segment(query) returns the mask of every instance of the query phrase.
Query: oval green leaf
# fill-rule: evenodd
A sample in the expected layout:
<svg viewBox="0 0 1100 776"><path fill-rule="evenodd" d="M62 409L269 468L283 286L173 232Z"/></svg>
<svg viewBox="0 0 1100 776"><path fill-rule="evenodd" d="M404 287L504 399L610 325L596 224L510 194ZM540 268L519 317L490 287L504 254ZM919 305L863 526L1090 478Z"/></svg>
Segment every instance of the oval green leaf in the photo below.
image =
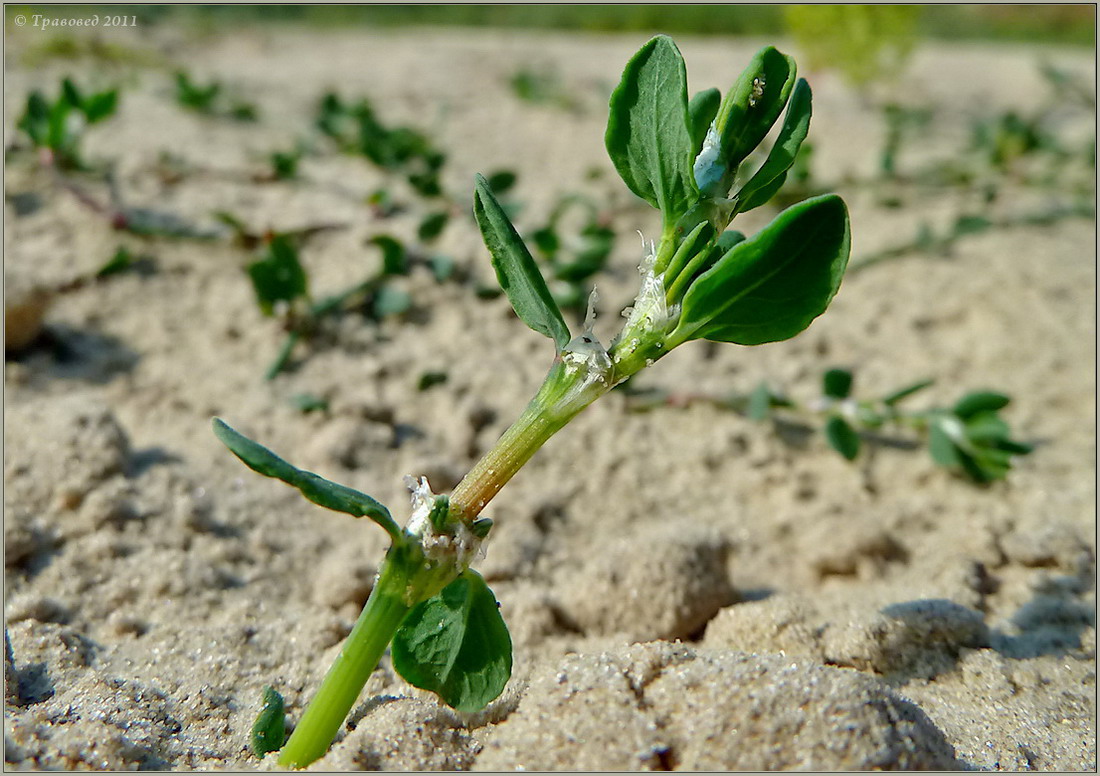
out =
<svg viewBox="0 0 1100 776"><path fill-rule="evenodd" d="M553 339L559 353L572 338L562 315L550 292L531 254L494 195L488 181L479 174L476 178L474 204L474 213L485 243L490 252L493 266L499 282L519 317L532 329Z"/></svg>
<svg viewBox="0 0 1100 776"><path fill-rule="evenodd" d="M391 649L392 662L396 671L413 686L435 693L449 706L463 712L478 711L499 696L510 678L512 665L511 640L494 595L479 574L469 569L435 596L418 604L409 612L395 635Z"/></svg>
<svg viewBox="0 0 1100 776"><path fill-rule="evenodd" d="M661 211L666 225L673 223L686 212L698 197L693 170L695 144L689 121L686 68L680 52L668 36L658 35L646 43L627 64L620 83L612 93L605 142L610 158L627 186L637 195Z"/></svg>
<svg viewBox="0 0 1100 776"><path fill-rule="evenodd" d="M788 339L802 331L825 310L839 288L849 256L850 236L847 210L843 200L833 194L804 201L784 211L768 226L752 238L735 245L708 270L695 280L684 295L680 321L668 341L670 348L688 340L703 338L746 345L752 345Z"/></svg>
<svg viewBox="0 0 1100 776"><path fill-rule="evenodd" d="M830 446L845 458L850 461L855 459L859 453L861 441L859 436L847 421L838 415L831 415L827 421L824 429L827 440Z"/></svg>
<svg viewBox="0 0 1100 776"><path fill-rule="evenodd" d="M966 419L983 412L994 412L1003 408L1010 403L1010 397L1000 393L991 391L980 391L968 394L959 400L953 408L953 413L961 418Z"/></svg>
<svg viewBox="0 0 1100 776"><path fill-rule="evenodd" d="M853 375L851 371L844 369L835 368L827 370L824 374L822 382L823 394L828 397L836 399L846 399L850 395L853 382Z"/></svg>

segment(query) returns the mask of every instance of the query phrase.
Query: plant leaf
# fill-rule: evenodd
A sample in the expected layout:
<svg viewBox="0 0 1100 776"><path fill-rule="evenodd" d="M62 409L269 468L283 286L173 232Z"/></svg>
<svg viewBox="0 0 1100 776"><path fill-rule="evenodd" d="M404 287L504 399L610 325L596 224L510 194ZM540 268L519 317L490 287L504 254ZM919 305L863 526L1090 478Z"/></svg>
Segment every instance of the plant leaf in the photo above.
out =
<svg viewBox="0 0 1100 776"><path fill-rule="evenodd" d="M1010 397L1000 393L991 391L981 391L970 393L960 399L955 405L952 412L960 418L966 419L983 412L994 412L1001 409L1010 403Z"/></svg>
<svg viewBox="0 0 1100 776"><path fill-rule="evenodd" d="M933 421L929 427L929 452L934 461L941 466L952 468L961 465L962 455L955 443L941 422Z"/></svg>
<svg viewBox="0 0 1100 776"><path fill-rule="evenodd" d="M497 200L485 178L477 174L475 187L474 212L485 243L490 252L498 280L517 314L530 328L553 339L559 353L572 338L559 308L554 301L532 256Z"/></svg>
<svg viewBox="0 0 1100 776"><path fill-rule="evenodd" d="M418 239L422 241L430 241L436 239L441 233L449 221L449 212L445 210L430 213L422 219L417 228Z"/></svg>
<svg viewBox="0 0 1100 776"><path fill-rule="evenodd" d="M715 121L721 142L721 156L727 168L727 175L730 181L738 165L760 144L783 110L795 82L797 70L794 59L781 53L773 47L767 46L758 51L725 97Z"/></svg>
<svg viewBox="0 0 1100 776"><path fill-rule="evenodd" d="M118 94L117 88L107 91L94 94L89 97L79 106L89 124L96 123L105 119L113 114L117 108Z"/></svg>
<svg viewBox="0 0 1100 776"><path fill-rule="evenodd" d="M469 569L435 596L414 606L403 621L394 638L391 649L392 662L396 671L413 686L436 693L446 703L460 712L478 711L501 694L511 674L512 660L511 640L494 595L479 574Z"/></svg>
<svg viewBox="0 0 1100 776"><path fill-rule="evenodd" d="M403 534L384 505L369 496L351 488L328 480L316 474L296 468L263 446L241 434L219 419L213 418L213 429L215 434L236 456L257 473L280 480L296 488L309 500L325 508L359 517L369 517L384 528L397 541L403 541Z"/></svg>
<svg viewBox="0 0 1100 776"><path fill-rule="evenodd" d="M826 371L823 376L823 394L828 397L836 399L846 399L850 394L853 381L853 376L851 371L843 369L835 368Z"/></svg>
<svg viewBox="0 0 1100 776"><path fill-rule="evenodd" d="M409 271L407 253L404 245L392 236L384 234L380 234L369 238L368 243L378 246L382 253L382 275L407 275Z"/></svg>
<svg viewBox="0 0 1100 776"><path fill-rule="evenodd" d="M799 333L824 311L839 288L849 256L850 238L847 210L843 200L833 194L807 200L787 209L754 237L736 244L709 269L695 280L684 295L680 321L668 340L670 348L688 340L700 338L750 345L787 339Z"/></svg>
<svg viewBox="0 0 1100 776"><path fill-rule="evenodd" d="M688 106L689 124L691 135L693 154L698 154L708 131L716 116L721 102L721 94L717 88L710 88L696 93L691 99Z"/></svg>
<svg viewBox="0 0 1100 776"><path fill-rule="evenodd" d="M928 379L899 389L884 397L883 402L888 406L893 406L903 399L929 387L934 384L934 380Z"/></svg>
<svg viewBox="0 0 1100 776"><path fill-rule="evenodd" d="M251 747L254 754L261 758L271 752L281 749L285 741L285 706L283 697L271 686L264 687L262 698L263 706L251 729Z"/></svg>
<svg viewBox="0 0 1100 776"><path fill-rule="evenodd" d="M746 212L766 203L785 182L787 172L794 163L800 148L808 133L812 109L812 95L808 83L803 79L799 79L792 93L782 128L764 163L736 195L738 200L737 212Z"/></svg>
<svg viewBox="0 0 1100 776"><path fill-rule="evenodd" d="M829 445L849 461L854 460L859 453L861 442L860 437L846 420L838 415L833 415L827 420L824 431Z"/></svg>
<svg viewBox="0 0 1100 776"><path fill-rule="evenodd" d="M248 273L252 281L258 304L265 315L272 315L275 303L281 301L290 302L308 293L308 281L306 273L299 260L297 250L285 235L276 235L272 240L264 257L248 266Z"/></svg>
<svg viewBox="0 0 1100 776"><path fill-rule="evenodd" d="M747 410L747 414L750 419L756 421L763 421L769 416L772 402L772 398L770 390L766 382L760 382L752 392L749 397Z"/></svg>
<svg viewBox="0 0 1100 776"><path fill-rule="evenodd" d="M661 211L666 225L674 222L688 210L698 196L693 169L695 144L689 124L686 68L680 52L668 36L658 35L646 43L627 64L620 83L612 93L605 142L610 158L627 186L637 195Z"/></svg>

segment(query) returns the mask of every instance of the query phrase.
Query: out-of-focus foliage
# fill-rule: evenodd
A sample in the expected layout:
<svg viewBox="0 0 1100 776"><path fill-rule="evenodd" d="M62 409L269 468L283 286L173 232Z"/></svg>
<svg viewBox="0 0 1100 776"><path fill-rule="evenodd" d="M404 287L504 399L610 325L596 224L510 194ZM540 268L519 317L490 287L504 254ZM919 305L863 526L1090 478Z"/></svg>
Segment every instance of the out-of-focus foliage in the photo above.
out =
<svg viewBox="0 0 1100 776"><path fill-rule="evenodd" d="M917 40L921 7L901 5L793 5L784 7L784 19L811 69L836 69L854 86L861 87L880 81L888 81L900 74Z"/></svg>

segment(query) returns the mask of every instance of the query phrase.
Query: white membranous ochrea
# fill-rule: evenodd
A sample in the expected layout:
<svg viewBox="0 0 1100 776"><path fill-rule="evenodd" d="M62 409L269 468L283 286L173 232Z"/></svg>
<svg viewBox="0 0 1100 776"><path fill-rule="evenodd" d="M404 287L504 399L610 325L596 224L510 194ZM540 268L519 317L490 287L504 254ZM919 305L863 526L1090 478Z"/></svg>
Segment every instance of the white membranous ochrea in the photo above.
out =
<svg viewBox="0 0 1100 776"><path fill-rule="evenodd" d="M596 381L606 384L609 378L611 367L611 361L606 349L602 345L594 334L595 306L599 298L597 291L594 287L589 297L583 332L570 341L562 351L562 359L568 369L572 371L583 368L586 372L584 384Z"/></svg>
<svg viewBox="0 0 1100 776"><path fill-rule="evenodd" d="M656 244L642 240L646 252L638 267L641 277L641 285L633 304L622 311L622 315L627 319L622 330L612 343L611 350L614 365L635 364L635 357L641 350L662 349L664 337L679 317L680 308L678 304L668 305L666 301L666 292L663 276L656 272ZM632 365L628 372L619 374L616 382L620 382L636 370Z"/></svg>
<svg viewBox="0 0 1100 776"><path fill-rule="evenodd" d="M404 482L411 492L413 511L406 526L406 533L419 539L424 555L428 560L438 562L450 559L459 571L465 569L481 549L482 541L467 526L462 520L451 521L452 534L438 533L431 522L430 516L439 496L432 491L426 477L421 477L418 482L413 476L405 475Z"/></svg>
<svg viewBox="0 0 1100 776"><path fill-rule="evenodd" d="M721 139L713 122L708 130L701 149L695 160L693 167L693 172L697 185L701 191L706 192L723 177L725 169L720 159L721 151Z"/></svg>

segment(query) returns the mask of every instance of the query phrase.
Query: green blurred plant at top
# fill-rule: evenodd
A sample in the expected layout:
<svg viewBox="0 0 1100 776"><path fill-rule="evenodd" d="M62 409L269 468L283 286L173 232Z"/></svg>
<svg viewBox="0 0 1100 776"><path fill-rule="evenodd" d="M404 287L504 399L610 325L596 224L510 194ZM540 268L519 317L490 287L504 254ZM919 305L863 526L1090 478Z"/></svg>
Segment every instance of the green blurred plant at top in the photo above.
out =
<svg viewBox="0 0 1100 776"><path fill-rule="evenodd" d="M847 5L822 4L818 5L792 5L784 7L784 22L805 56L811 69L834 69L839 71L851 85L862 89L878 82L889 82L900 74L917 40L917 26L922 7L911 5Z"/></svg>

